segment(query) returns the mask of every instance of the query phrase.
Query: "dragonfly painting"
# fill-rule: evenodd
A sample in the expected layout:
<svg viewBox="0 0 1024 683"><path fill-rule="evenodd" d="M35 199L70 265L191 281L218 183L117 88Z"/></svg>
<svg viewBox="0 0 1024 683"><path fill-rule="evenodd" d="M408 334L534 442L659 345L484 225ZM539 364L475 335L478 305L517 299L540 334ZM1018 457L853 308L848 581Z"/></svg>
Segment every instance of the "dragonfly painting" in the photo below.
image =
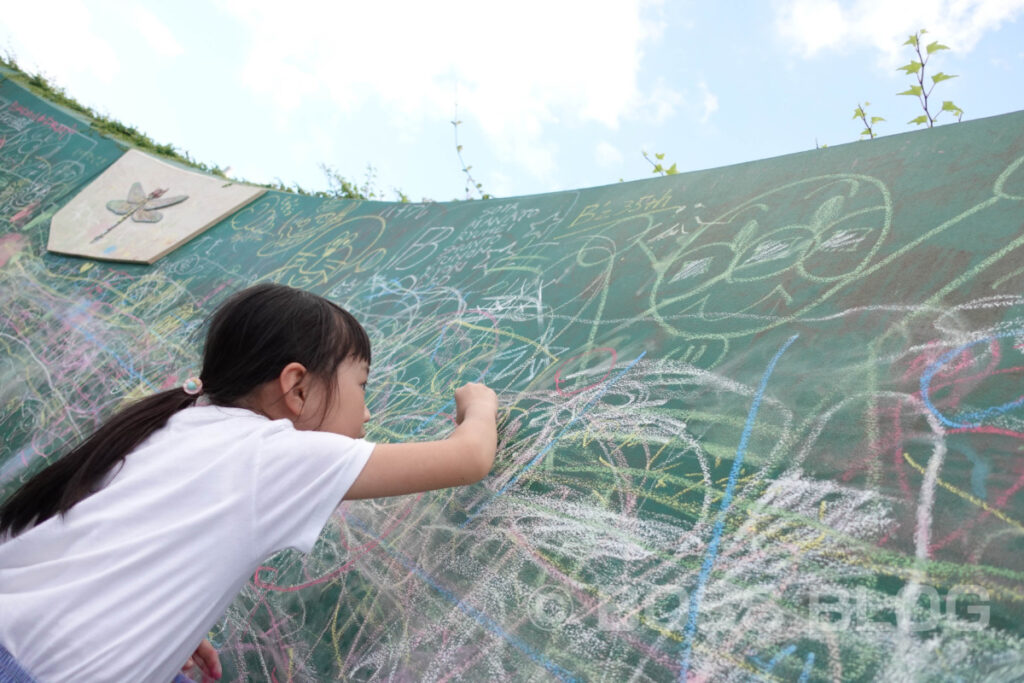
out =
<svg viewBox="0 0 1024 683"><path fill-rule="evenodd" d="M157 223L163 218L163 214L156 210L178 204L188 199L188 195L164 196L168 189L157 189L146 195L140 182L134 182L129 190L126 200L112 200L107 202L106 206L108 210L121 216L116 222L91 241L96 242L130 217L134 222L145 223Z"/></svg>

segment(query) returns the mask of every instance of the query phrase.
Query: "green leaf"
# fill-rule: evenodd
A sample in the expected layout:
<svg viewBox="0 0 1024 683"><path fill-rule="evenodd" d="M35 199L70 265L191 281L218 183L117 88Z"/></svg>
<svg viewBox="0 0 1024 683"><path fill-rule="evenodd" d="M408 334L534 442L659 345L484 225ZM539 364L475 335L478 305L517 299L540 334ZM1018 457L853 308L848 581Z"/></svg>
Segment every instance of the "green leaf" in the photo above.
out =
<svg viewBox="0 0 1024 683"><path fill-rule="evenodd" d="M659 160L663 160L665 155L664 153L655 153L655 158Z"/></svg>
<svg viewBox="0 0 1024 683"><path fill-rule="evenodd" d="M857 107L854 111L852 119L857 119L862 117L865 115L863 110L859 107Z"/></svg>
<svg viewBox="0 0 1024 683"><path fill-rule="evenodd" d="M870 135L872 134L872 132L869 128L865 128L860 134L861 136Z"/></svg>
<svg viewBox="0 0 1024 683"><path fill-rule="evenodd" d="M667 169L666 170L666 174L669 175L673 175L678 173L677 167L676 163L673 163L672 166Z"/></svg>
<svg viewBox="0 0 1024 683"><path fill-rule="evenodd" d="M828 227L833 225L839 221L845 201L842 195L837 195L822 202L820 206L816 209L811 219L811 227Z"/></svg>
<svg viewBox="0 0 1024 683"><path fill-rule="evenodd" d="M921 86L913 85L906 91L901 92L896 95L901 95L920 96L922 92Z"/></svg>
<svg viewBox="0 0 1024 683"><path fill-rule="evenodd" d="M902 45L907 45L916 46L918 43L918 36L915 34L911 34L908 38Z"/></svg>
<svg viewBox="0 0 1024 683"><path fill-rule="evenodd" d="M884 117L874 116L870 118L870 122L872 125L878 122L885 121Z"/></svg>
<svg viewBox="0 0 1024 683"><path fill-rule="evenodd" d="M759 229L759 225L756 219L750 219L747 223L736 235L733 240L733 245L737 253L742 252L743 248L757 235Z"/></svg>
<svg viewBox="0 0 1024 683"><path fill-rule="evenodd" d="M942 81L951 79L957 77L957 75L948 75L941 72L938 72L931 77L934 84Z"/></svg>
<svg viewBox="0 0 1024 683"><path fill-rule="evenodd" d="M457 145L457 151L460 152L462 151L463 147L461 144L459 145Z"/></svg>
<svg viewBox="0 0 1024 683"><path fill-rule="evenodd" d="M918 61L912 61L906 65L897 68L897 70L902 70L909 75L917 73L922 67L922 63Z"/></svg>
<svg viewBox="0 0 1024 683"><path fill-rule="evenodd" d="M938 40L927 45L927 53L931 54L936 51L943 50L947 50L951 49L948 46L938 43Z"/></svg>
<svg viewBox="0 0 1024 683"><path fill-rule="evenodd" d="M653 169L653 173L661 173L663 172L663 168L661 164L656 164Z"/></svg>
<svg viewBox="0 0 1024 683"><path fill-rule="evenodd" d="M909 124L911 123L919 125L926 124L928 121L928 117L925 115L921 115L907 122Z"/></svg>
<svg viewBox="0 0 1024 683"><path fill-rule="evenodd" d="M951 101L944 101L942 107L942 111L948 111L959 114L963 114L962 110Z"/></svg>

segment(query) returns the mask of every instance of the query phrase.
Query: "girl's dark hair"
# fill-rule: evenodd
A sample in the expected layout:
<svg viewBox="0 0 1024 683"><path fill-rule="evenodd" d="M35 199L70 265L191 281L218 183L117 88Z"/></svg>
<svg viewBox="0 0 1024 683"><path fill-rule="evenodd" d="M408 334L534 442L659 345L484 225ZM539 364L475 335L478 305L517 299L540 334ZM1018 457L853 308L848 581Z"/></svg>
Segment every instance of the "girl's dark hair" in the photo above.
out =
<svg viewBox="0 0 1024 683"><path fill-rule="evenodd" d="M301 363L315 377L330 387L341 363L349 358L371 362L370 341L364 329L352 315L332 302L308 292L276 284L260 284L235 293L212 315L206 339L201 375L204 395L215 405L234 406L259 386L278 377L282 369L291 362ZM196 403L197 397L178 388L151 395L116 413L85 441L33 477L0 507L0 537L9 531L12 536L55 515L62 514L102 487L106 475L151 434L165 425L173 414ZM326 413L335 392L327 391Z"/></svg>

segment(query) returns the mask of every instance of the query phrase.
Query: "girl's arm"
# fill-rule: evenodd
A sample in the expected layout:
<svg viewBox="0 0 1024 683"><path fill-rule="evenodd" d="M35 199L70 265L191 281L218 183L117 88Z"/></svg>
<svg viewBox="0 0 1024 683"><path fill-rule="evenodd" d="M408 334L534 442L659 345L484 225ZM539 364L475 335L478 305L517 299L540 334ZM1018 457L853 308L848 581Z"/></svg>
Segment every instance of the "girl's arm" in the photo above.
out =
<svg viewBox="0 0 1024 683"><path fill-rule="evenodd" d="M457 426L450 436L443 440L405 443L377 444L362 471L345 496L345 500L395 496L474 483L484 478L491 469L497 446L496 416L497 400L495 393L483 384L469 383L455 391Z"/></svg>

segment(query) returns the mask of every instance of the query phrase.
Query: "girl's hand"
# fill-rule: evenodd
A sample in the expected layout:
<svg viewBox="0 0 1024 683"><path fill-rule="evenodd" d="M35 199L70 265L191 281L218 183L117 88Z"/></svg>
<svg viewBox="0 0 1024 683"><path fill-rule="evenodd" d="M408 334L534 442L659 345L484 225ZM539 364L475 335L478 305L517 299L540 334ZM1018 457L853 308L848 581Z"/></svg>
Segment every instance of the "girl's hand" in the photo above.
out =
<svg viewBox="0 0 1024 683"><path fill-rule="evenodd" d="M208 640L204 638L195 651L182 668L182 672L186 672L194 667L198 666L203 675L204 682L208 679L217 680L221 678L222 674L222 670L221 665L217 651Z"/></svg>
<svg viewBox="0 0 1024 683"><path fill-rule="evenodd" d="M492 467L497 447L497 397L494 391L480 383L469 383L455 391L457 425L449 436L441 440L404 443L377 443L363 470L343 498L348 500L394 496L471 484L479 481L486 477Z"/></svg>
<svg viewBox="0 0 1024 683"><path fill-rule="evenodd" d="M497 397L494 391L482 383L468 383L455 390L454 396L456 404L456 424L461 424L469 412L496 419L498 404Z"/></svg>

